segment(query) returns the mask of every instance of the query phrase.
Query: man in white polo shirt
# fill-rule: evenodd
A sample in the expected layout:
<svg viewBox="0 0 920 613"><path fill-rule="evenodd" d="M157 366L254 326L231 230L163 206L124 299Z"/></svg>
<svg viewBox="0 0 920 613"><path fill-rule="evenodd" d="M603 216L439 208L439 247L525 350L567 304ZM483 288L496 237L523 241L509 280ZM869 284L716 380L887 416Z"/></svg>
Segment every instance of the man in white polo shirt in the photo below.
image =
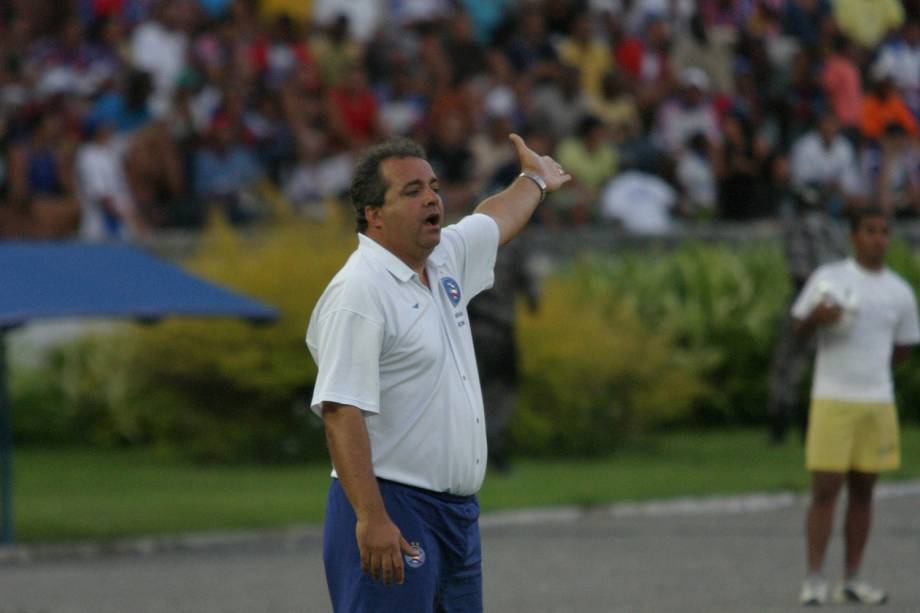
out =
<svg viewBox="0 0 920 613"><path fill-rule="evenodd" d="M547 192L556 190L570 178L553 159L532 152L518 135L511 135L523 172L505 190L483 201L473 214L442 230L444 207L438 192L438 181L420 146L408 141L391 141L369 149L357 165L349 194L357 212L358 248L326 288L311 316L306 342L319 370L310 407L324 420L333 469L324 529L324 563L334 611L482 611L482 595L477 492L484 478L487 454L483 405L466 306L471 297L491 286L497 248L519 233Z"/></svg>
<svg viewBox="0 0 920 613"><path fill-rule="evenodd" d="M889 238L888 221L879 208L857 210L851 221L852 258L819 267L809 279L792 308L798 332L806 337L818 332L818 344L806 445L806 464L813 476L812 498L806 521L808 574L799 599L805 605L820 605L828 601L828 587L821 570L832 529L835 502L845 481L848 489L848 505L846 511L844 577L833 593L834 601L879 604L887 602L887 594L857 578L870 527L873 490L879 471L896 469L900 462L898 427L891 368L908 357L911 347L920 341L916 300L912 288L884 264Z"/></svg>

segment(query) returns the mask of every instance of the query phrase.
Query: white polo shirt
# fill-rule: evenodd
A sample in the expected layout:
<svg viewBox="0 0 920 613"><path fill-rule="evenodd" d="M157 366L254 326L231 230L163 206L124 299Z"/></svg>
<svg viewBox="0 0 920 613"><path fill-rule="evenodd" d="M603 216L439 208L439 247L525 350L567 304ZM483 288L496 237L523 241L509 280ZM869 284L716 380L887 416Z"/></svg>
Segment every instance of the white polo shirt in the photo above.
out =
<svg viewBox="0 0 920 613"><path fill-rule="evenodd" d="M820 266L809 279L793 306L792 313L796 319L805 319L822 298L832 301L843 307L844 313L837 323L819 328L818 347L812 391L812 397L857 402L895 402L890 364L893 346L917 344L920 340L916 299L910 286L899 276L887 268L877 272L864 269L852 258Z"/></svg>
<svg viewBox="0 0 920 613"><path fill-rule="evenodd" d="M359 246L326 288L311 316L305 341L319 369L310 408L321 416L321 403L326 401L355 406L362 409L370 440L375 476L439 492L468 495L479 491L486 468L486 442L483 404L466 307L475 294L491 287L500 229L491 217L476 213L442 230L440 242L428 259L427 272L431 288L424 286L418 275L394 255L365 234L359 234Z"/></svg>

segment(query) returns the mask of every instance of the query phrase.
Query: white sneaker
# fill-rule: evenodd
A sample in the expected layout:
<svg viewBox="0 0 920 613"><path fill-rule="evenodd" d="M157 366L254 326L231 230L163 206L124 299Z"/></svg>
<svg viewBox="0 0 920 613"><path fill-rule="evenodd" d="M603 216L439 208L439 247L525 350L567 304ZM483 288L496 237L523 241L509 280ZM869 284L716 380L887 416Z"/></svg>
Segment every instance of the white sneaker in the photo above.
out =
<svg viewBox="0 0 920 613"><path fill-rule="evenodd" d="M800 603L805 606L819 606L827 603L828 597L828 586L826 581L822 580L807 579L803 582L800 594Z"/></svg>
<svg viewBox="0 0 920 613"><path fill-rule="evenodd" d="M833 598L836 603L854 603L874 605L878 605L885 604L888 599L887 593L883 590L874 587L863 581L850 581L852 582L841 583L835 588Z"/></svg>

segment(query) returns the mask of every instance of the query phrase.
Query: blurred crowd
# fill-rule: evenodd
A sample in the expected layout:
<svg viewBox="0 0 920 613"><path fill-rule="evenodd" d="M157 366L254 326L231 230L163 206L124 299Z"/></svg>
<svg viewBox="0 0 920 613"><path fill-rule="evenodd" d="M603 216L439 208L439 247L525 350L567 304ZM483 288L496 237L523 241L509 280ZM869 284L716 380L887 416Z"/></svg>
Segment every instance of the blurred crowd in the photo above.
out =
<svg viewBox="0 0 920 613"><path fill-rule="evenodd" d="M455 217L518 173L507 133L518 131L536 151L552 154L575 179L543 205L537 222L555 226L610 223L638 233L666 233L674 224L775 217L801 200L817 202L835 216L870 201L901 217L920 214L920 0L139 0L0 0L0 236L127 241L162 229L199 227L213 210L240 224L255 223L276 205L322 221L347 189L356 152L387 136L409 136L423 144L440 179L448 212Z"/></svg>

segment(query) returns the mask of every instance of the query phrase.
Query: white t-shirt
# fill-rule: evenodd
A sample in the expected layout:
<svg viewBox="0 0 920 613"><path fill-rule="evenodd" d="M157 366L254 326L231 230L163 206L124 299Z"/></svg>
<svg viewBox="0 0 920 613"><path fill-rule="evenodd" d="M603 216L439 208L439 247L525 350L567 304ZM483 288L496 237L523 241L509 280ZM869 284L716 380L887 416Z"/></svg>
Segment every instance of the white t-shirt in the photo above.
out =
<svg viewBox="0 0 920 613"><path fill-rule="evenodd" d="M470 299L492 285L500 230L492 218L476 213L443 230L440 242L428 259L427 270L431 288L422 284L417 274L393 254L367 236L359 233L359 247L326 288L311 316L306 342L319 369L310 409L321 416L321 403L326 401L355 406L362 409L370 440L374 471L377 477L440 492L469 496L479 490L486 471L485 421L482 398L466 307Z"/></svg>
<svg viewBox="0 0 920 613"><path fill-rule="evenodd" d="M839 322L820 328L818 334L818 349L811 397L858 402L894 402L894 395L890 364L893 346L917 344L920 340L916 299L910 286L898 275L886 268L877 273L862 268L852 258L819 267L809 279L792 308L795 319L804 320L823 298L835 302L845 309Z"/></svg>
<svg viewBox="0 0 920 613"><path fill-rule="evenodd" d="M822 138L815 130L799 138L793 146L790 164L790 169L793 183L797 186L804 186L810 183L816 183L823 186L838 182L844 193L851 194L859 190L859 181L855 155L852 145L842 136L836 137L829 147L825 147Z"/></svg>
<svg viewBox="0 0 920 613"><path fill-rule="evenodd" d="M677 193L668 183L655 175L638 171L626 171L616 176L602 191L600 198L601 215L606 219L619 220L627 231L638 234L651 235L667 233L672 228L671 211L677 204Z"/></svg>
<svg viewBox="0 0 920 613"><path fill-rule="evenodd" d="M118 143L111 141L107 143L88 142L78 149L75 161L75 168L78 187L78 197L81 208L81 218L80 235L84 240L95 241L112 238L107 230L100 200L109 199L115 210L122 220L127 219L133 215L135 206L124 172L122 159ZM126 233L127 229L123 227L122 232Z"/></svg>

